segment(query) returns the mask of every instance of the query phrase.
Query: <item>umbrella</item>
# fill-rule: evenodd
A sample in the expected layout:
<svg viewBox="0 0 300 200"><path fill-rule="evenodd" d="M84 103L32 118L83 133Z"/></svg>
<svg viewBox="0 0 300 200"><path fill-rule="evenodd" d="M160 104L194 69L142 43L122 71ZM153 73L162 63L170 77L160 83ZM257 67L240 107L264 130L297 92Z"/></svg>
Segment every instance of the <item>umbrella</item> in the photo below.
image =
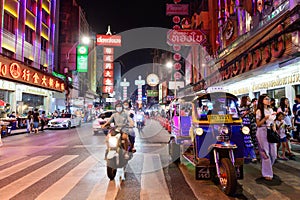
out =
<svg viewBox="0 0 300 200"><path fill-rule="evenodd" d="M2 100L0 100L0 106L4 106L3 107L7 104Z"/></svg>

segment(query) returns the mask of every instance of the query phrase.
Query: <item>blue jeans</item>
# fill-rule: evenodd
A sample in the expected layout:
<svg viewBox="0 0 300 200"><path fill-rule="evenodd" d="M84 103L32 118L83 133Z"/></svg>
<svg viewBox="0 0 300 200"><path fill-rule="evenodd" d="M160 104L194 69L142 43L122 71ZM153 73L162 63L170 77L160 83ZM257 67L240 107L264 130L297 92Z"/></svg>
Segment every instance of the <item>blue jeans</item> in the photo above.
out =
<svg viewBox="0 0 300 200"><path fill-rule="evenodd" d="M254 151L254 147L244 147L244 157L247 158L248 158L249 153L250 154L250 158L252 159L256 159L256 155Z"/></svg>

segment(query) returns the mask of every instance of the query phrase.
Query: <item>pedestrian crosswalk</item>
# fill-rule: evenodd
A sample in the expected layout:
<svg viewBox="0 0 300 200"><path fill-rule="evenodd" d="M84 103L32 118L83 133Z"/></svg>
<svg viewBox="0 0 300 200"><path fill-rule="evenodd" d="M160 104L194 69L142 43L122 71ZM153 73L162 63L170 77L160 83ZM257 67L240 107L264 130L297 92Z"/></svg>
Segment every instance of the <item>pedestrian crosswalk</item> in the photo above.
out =
<svg viewBox="0 0 300 200"><path fill-rule="evenodd" d="M88 176L86 174L97 174L98 181L94 182L94 186L87 190L83 188L78 189L77 193L85 193L86 199L115 199L118 193L122 189L122 185L116 186L118 180L110 182L106 175L106 167L102 162L99 166L100 161L91 155L77 163L74 163L74 168L66 173L59 179L50 185L46 183L47 187L41 190L44 186L40 184L47 181L48 178L51 183L51 174L59 170L77 159L79 155L63 155L59 157L48 156L34 156L29 158L26 156L20 156L1 160L0 169L0 200L13 199L22 199L51 200L67 198L68 199L73 199L68 197L77 184ZM139 173L143 174L139 180L141 190L140 195L142 199L156 199L160 197L164 199L170 199L168 189L164 180L164 176L162 170L160 158L158 154L139 154L135 157L141 157L143 160L143 170ZM35 194L26 194L25 191L32 187L37 189ZM138 165L139 159L132 159L132 163L128 164L133 168ZM43 161L44 165L38 168L32 166L42 163ZM89 184L88 180L85 180L86 184ZM9 163L15 163L12 165ZM10 166L5 168L4 166Z"/></svg>
<svg viewBox="0 0 300 200"><path fill-rule="evenodd" d="M105 161L98 158L90 154L44 155L28 155L9 157L0 160L0 200L17 199L24 199L28 200L33 199L39 200L72 199L86 199L90 200L109 199L128 199L125 193L131 192L132 199L156 200L157 199L172 199L170 187L163 166L162 154L153 151L150 153L141 153L137 152L129 163L127 169L127 177L123 183L118 176L115 181L111 181L107 178ZM300 191L300 185L298 161L287 161L283 162L279 161L274 167L274 173L280 177L282 184L278 186L270 186L263 184L258 184L256 180L260 172L260 164L253 164L245 165L245 180L239 181L243 186L245 192L252 195L253 199L262 199L266 198L273 199L293 199L294 195L288 193ZM201 193L196 191L202 188L206 191L214 191L226 199L227 197L211 183L193 180L187 177L192 173L188 171L182 165L180 168L186 180L187 184L193 187L194 195L199 199L210 199L211 195ZM159 145L152 145L155 149Z"/></svg>

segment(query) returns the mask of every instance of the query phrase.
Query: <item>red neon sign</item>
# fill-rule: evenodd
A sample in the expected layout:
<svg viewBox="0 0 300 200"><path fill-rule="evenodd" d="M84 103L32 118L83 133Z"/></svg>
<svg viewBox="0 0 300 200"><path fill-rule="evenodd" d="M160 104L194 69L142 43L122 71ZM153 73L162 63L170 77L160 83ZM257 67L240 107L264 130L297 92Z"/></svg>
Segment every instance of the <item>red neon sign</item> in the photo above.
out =
<svg viewBox="0 0 300 200"><path fill-rule="evenodd" d="M51 75L45 74L41 72L36 69L20 64L16 62L11 62L11 60L5 58L1 58L0 63L0 76L1 78L19 82L44 88L61 92L65 92L65 88L64 81L55 77Z"/></svg>

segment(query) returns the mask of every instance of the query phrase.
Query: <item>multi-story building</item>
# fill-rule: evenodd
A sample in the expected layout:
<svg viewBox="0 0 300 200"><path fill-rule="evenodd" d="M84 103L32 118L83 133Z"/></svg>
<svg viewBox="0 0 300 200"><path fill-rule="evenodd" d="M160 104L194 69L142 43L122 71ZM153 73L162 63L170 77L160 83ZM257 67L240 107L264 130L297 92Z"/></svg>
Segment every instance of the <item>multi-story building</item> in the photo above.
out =
<svg viewBox="0 0 300 200"><path fill-rule="evenodd" d="M53 95L57 92L62 94L65 89L64 82L51 74L55 66L54 52L56 36L55 34L56 28L55 24L56 20L57 0L0 0L0 28L1 32L0 37L0 98L11 106L11 110L19 112L19 114L25 113L29 110L36 108L51 112L55 108L51 108Z"/></svg>
<svg viewBox="0 0 300 200"><path fill-rule="evenodd" d="M299 43L300 35L299 30L300 18L299 14L300 2L297 0L235 0L204 0L199 8L200 12L195 14L197 20L201 26L199 28L208 30L206 35L209 42L209 52L210 56L207 60L206 66L204 70L198 66L196 71L201 72L207 86L221 86L226 90L239 96L248 95L252 98L257 97L262 93L266 93L278 100L283 96L293 99L295 95L300 93L300 72ZM194 89L201 88L195 85Z"/></svg>
<svg viewBox="0 0 300 200"><path fill-rule="evenodd" d="M93 104L96 94L96 56L95 39L95 35L90 33L90 27L86 19L83 9L79 6L75 0L60 0L59 19L60 17L59 26L59 33L58 64L56 70L61 73L65 74L68 73L67 75L72 77L73 81L73 89L71 90L70 97L71 111L80 108L80 109L89 107L90 108ZM83 37L89 37L91 41L89 47L88 72L77 72L76 65L76 48L81 42ZM64 98L60 98L60 104L63 108L64 102Z"/></svg>

